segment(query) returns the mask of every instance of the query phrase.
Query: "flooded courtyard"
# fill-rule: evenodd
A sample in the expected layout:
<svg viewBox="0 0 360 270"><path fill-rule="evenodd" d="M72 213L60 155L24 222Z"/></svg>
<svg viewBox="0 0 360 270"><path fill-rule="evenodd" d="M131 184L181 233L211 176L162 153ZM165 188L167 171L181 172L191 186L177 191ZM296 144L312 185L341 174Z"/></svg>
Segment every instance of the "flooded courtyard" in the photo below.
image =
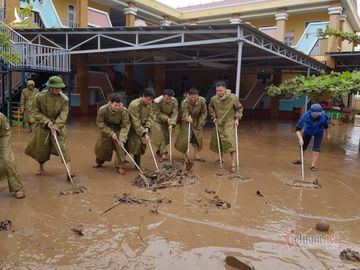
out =
<svg viewBox="0 0 360 270"><path fill-rule="evenodd" d="M234 269L225 265L224 258L228 255L234 256L258 269L296 270L301 269L360 269L360 263L340 260L339 253L347 247L360 252L360 158L359 151L360 129L349 125L331 127L332 141L323 141L317 172L310 171L311 152L305 152L305 178L311 180L317 179L321 188L297 188L287 185L289 181L300 178L300 167L292 164L292 160L297 159L299 152L293 124L284 122L241 122L239 131L240 173L251 179L244 181L214 174L220 167L213 162L219 157L209 150L210 128L206 130L202 156L206 159L205 163L195 162L192 169L198 178L195 184L182 187L148 190L134 186L129 182L139 175L131 163L126 165L127 173L124 177L116 173L112 163L108 163L102 168L91 168L95 158L93 149L99 132L93 119L76 119L68 126L69 142L73 170L76 174L76 181L87 187L87 192L75 195L57 196L58 191L71 187L66 181L65 170L58 157L54 156L45 166L47 174L41 177L36 177L37 163L23 153L30 136L25 129L13 127L12 144L17 164L27 195L24 200L16 200L8 191L6 181L0 182L0 220L8 219L12 221L12 231L0 231L0 269ZM103 211L113 204L114 195L122 196L125 192L132 197L153 200L164 198L170 199L172 203L158 203L154 212L154 205L120 204L101 216ZM312 247L296 244L297 239L303 235L329 237L333 240L322 246L316 244ZM232 205L226 209L207 203L205 198L217 195ZM330 231L326 233L315 230L315 223L323 218L330 223ZM152 170L156 169L148 149L143 160L143 167ZM182 155L174 149L174 160L181 163ZM229 156L225 156L225 170L230 170ZM82 236L70 229L81 226ZM210 196L205 190L216 192Z"/></svg>

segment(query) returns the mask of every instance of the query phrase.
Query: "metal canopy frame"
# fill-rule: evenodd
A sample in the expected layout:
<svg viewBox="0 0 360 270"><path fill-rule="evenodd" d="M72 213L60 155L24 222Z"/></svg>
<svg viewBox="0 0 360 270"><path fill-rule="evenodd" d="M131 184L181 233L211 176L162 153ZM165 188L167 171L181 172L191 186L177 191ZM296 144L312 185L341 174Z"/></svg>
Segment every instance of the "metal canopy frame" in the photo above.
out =
<svg viewBox="0 0 360 270"><path fill-rule="evenodd" d="M209 26L199 25L148 27L87 28L83 29L26 29L21 31L23 35L30 37L32 42L43 45L50 45L67 51L70 55L85 54L109 54L119 52L125 52L149 50L178 50L182 48L201 48L215 46L227 48L227 52L204 56L203 60L223 62L229 61L236 62L237 71L236 94L239 95L241 69L243 61L250 61L259 56L262 60L277 59L290 68L309 69L316 73L325 71L329 68L324 64L282 43L246 24L229 25L223 25ZM135 65L139 64L174 63L188 63L195 60L191 56L177 52L183 58L172 61L154 61L151 57L131 58L120 63ZM250 50L254 50L259 53L243 58L243 54ZM114 64L109 61L109 65Z"/></svg>

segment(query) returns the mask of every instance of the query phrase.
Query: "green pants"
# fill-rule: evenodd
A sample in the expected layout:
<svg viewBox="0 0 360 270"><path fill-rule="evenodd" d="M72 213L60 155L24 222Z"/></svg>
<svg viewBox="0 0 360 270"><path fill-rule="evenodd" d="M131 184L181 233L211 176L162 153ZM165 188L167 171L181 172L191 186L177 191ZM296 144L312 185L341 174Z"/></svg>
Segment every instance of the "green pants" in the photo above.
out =
<svg viewBox="0 0 360 270"><path fill-rule="evenodd" d="M10 193L11 192L15 192L21 190L23 187L21 182L20 181L15 162L13 153L10 149L10 151L7 151L7 153L6 158L1 157L0 160L1 165L0 166L0 180L7 179Z"/></svg>

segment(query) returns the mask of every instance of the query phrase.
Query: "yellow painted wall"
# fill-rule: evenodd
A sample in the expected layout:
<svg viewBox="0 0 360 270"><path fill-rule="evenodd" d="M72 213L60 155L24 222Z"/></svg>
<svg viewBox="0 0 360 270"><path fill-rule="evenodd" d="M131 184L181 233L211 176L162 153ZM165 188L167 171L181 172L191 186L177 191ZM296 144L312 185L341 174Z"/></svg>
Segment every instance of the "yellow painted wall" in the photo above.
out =
<svg viewBox="0 0 360 270"><path fill-rule="evenodd" d="M260 28L266 26L276 26L276 24L275 17L267 17L269 18L258 19L254 19L244 20L251 22L256 28Z"/></svg>
<svg viewBox="0 0 360 270"><path fill-rule="evenodd" d="M53 0L54 5L57 11L58 15L62 21L68 19L68 4L76 6L76 0L64 0L66 1L58 0Z"/></svg>
<svg viewBox="0 0 360 270"><path fill-rule="evenodd" d="M285 32L294 32L294 45L298 42L302 35L305 29L304 26L306 21L329 21L329 17L328 13L325 11L323 12L317 12L302 14L293 14L295 15L290 14L287 21L286 20Z"/></svg>
<svg viewBox="0 0 360 270"><path fill-rule="evenodd" d="M298 73L300 74L292 73L282 73L281 76L281 81L283 82L287 80L295 77L302 74Z"/></svg>
<svg viewBox="0 0 360 270"><path fill-rule="evenodd" d="M67 20L68 16L68 5L74 5L77 9L77 1L75 0L64 0L66 1L58 0L53 0L54 5L61 20ZM89 1L89 7L90 7L101 10L107 12L111 11L110 10L110 8L104 5Z"/></svg>
<svg viewBox="0 0 360 270"><path fill-rule="evenodd" d="M294 15L290 14L286 23L285 31L288 32L294 32L294 45L298 42L302 35L305 29L304 26L306 21L328 21L329 17L326 11L322 12L317 12L302 14L296 14ZM250 22L257 28L260 28L266 26L276 26L276 22L275 17L268 17L266 18L259 19L255 19L247 20Z"/></svg>
<svg viewBox="0 0 360 270"><path fill-rule="evenodd" d="M353 44L348 42L349 41L343 41L342 43L341 50L345 52L346 51L352 51L353 47ZM346 20L343 25L343 31L346 32L353 32L353 28L352 27L348 21L349 20Z"/></svg>

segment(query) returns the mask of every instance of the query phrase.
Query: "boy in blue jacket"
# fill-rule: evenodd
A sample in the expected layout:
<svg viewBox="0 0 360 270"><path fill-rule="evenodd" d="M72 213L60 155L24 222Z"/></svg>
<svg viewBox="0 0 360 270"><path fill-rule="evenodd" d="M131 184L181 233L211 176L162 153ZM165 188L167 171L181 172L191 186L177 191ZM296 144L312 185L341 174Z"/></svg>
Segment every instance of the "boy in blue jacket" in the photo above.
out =
<svg viewBox="0 0 360 270"><path fill-rule="evenodd" d="M331 137L328 124L328 118L325 111L323 111L320 104L314 103L316 104L312 104L310 110L305 113L300 119L297 124L296 129L296 134L299 140L301 147L302 145L304 152L309 144L312 137L314 137L312 160L312 163L310 169L314 172L318 170L316 164L319 154L324 131L325 129L326 136L329 141ZM301 164L301 160L296 160L292 163L297 164ZM301 130L304 129L303 135L301 135Z"/></svg>

